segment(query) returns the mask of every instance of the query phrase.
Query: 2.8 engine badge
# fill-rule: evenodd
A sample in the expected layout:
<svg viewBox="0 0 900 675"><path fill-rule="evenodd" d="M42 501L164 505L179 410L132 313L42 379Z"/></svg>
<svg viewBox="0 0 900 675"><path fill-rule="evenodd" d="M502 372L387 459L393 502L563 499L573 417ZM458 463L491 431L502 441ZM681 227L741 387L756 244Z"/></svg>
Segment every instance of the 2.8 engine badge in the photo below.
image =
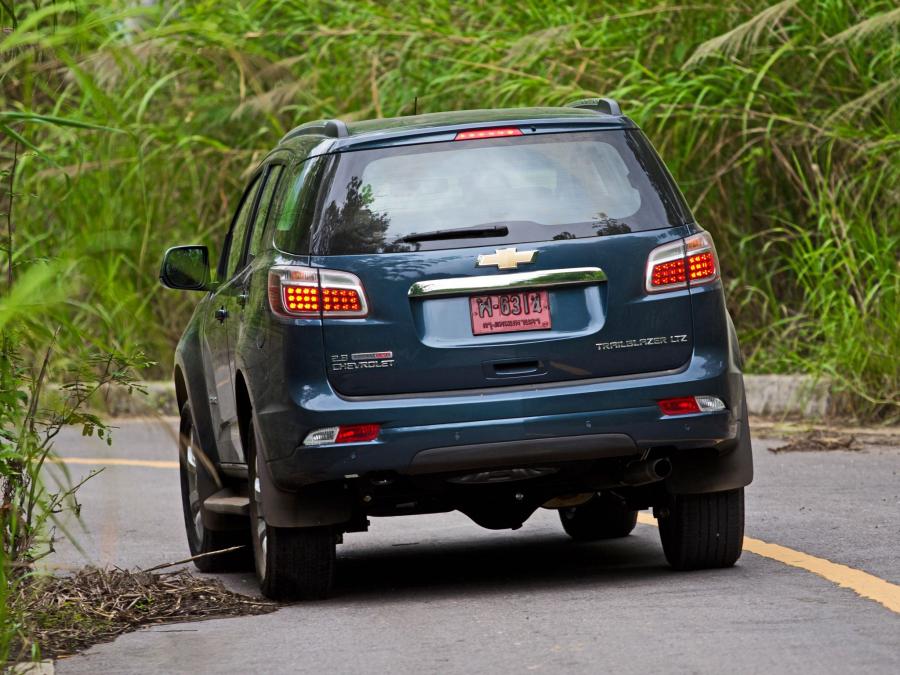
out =
<svg viewBox="0 0 900 675"><path fill-rule="evenodd" d="M377 352L367 352L348 354L334 354L330 355L330 359L332 371L338 372L345 371L351 371L375 368L394 367L394 360L392 351L379 351Z"/></svg>

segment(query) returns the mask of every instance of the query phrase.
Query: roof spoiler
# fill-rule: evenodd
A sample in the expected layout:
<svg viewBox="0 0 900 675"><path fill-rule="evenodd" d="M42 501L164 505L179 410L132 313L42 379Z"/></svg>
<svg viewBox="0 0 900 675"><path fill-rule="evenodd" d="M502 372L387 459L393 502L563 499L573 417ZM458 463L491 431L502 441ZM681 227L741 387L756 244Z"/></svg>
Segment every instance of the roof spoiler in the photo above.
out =
<svg viewBox="0 0 900 675"><path fill-rule="evenodd" d="M592 110L604 114L618 116L622 115L621 108L616 100L609 98L588 98L574 101L567 103L565 107L569 107Z"/></svg>

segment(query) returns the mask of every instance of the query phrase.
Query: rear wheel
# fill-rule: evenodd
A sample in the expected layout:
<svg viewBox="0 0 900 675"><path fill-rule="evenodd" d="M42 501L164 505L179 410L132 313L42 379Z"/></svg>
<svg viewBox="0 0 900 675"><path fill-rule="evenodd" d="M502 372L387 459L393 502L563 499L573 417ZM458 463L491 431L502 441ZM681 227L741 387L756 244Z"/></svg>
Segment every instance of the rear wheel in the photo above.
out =
<svg viewBox="0 0 900 675"><path fill-rule="evenodd" d="M587 541L625 537L636 527L637 511L628 509L623 501L614 495L608 494L596 495L587 502L578 506L563 509L559 511L560 520L566 533L576 540Z"/></svg>
<svg viewBox="0 0 900 675"><path fill-rule="evenodd" d="M336 538L333 529L328 527L292 528L273 527L266 522L263 501L263 487L259 478L260 459L256 449L255 433L251 424L247 434L250 447L248 459L251 498L250 503L251 531L257 575L262 593L271 599L280 600L321 599L329 595L334 578Z"/></svg>
<svg viewBox="0 0 900 675"><path fill-rule="evenodd" d="M731 567L741 555L744 529L744 490L740 489L714 493L675 496L667 512L659 520L659 531L666 559L674 569L684 570Z"/></svg>
<svg viewBox="0 0 900 675"><path fill-rule="evenodd" d="M189 403L185 403L181 411L179 442L179 467L184 521L191 555L195 556L238 546L243 548L229 553L205 556L194 560L195 565L200 571L209 572L234 571L248 568L252 560L248 538L244 531L216 531L208 529L203 523L202 502L217 490L217 486L206 465L209 461L200 447Z"/></svg>

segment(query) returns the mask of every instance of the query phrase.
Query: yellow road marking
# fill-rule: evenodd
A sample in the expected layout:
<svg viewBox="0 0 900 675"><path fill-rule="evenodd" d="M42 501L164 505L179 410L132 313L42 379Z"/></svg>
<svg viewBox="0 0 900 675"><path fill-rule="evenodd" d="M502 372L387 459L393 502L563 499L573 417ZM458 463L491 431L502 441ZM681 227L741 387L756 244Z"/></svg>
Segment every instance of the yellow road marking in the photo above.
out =
<svg viewBox="0 0 900 675"><path fill-rule="evenodd" d="M877 602L893 612L900 614L900 587L876 576L854 568L810 555L790 548L749 537L744 537L743 550L813 573L841 587L850 589L860 596ZM657 526L656 520L648 513L639 513L638 519L642 524Z"/></svg>
<svg viewBox="0 0 900 675"><path fill-rule="evenodd" d="M178 461L154 460L124 459L120 458L92 458L70 457L63 457L52 460L57 463L80 465L132 466L138 467L168 469L178 468Z"/></svg>

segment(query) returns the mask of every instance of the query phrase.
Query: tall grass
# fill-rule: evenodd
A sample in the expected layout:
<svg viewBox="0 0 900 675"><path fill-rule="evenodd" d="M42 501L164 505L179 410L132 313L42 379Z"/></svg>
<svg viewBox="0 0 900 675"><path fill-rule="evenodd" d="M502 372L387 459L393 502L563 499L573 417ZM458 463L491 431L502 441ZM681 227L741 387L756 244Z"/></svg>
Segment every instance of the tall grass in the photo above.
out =
<svg viewBox="0 0 900 675"><path fill-rule="evenodd" d="M337 0L211 2L58 2L17 3L16 22L0 8L1 108L57 115L121 129L127 133L107 134L17 122L11 129L32 128L15 181L22 199L16 265L68 247L89 253L76 273L83 283L67 306L75 324L99 346L127 351L139 344L160 362L156 375L167 376L171 350L195 299L160 291L155 281L160 252L170 244L196 242L220 246L243 179L261 157L294 124L321 116L352 119L409 114L417 96L419 111L526 105L555 105L588 95L611 95L648 132L683 187L701 224L715 234L728 284L728 296L751 371L805 371L834 377L859 415L895 417L900 413L898 245L900 241L900 40L900 13L892 2L869 0L697 3L655 0L626 3L573 0L567 3L427 0L421 2ZM1 159L11 156L9 136Z"/></svg>

